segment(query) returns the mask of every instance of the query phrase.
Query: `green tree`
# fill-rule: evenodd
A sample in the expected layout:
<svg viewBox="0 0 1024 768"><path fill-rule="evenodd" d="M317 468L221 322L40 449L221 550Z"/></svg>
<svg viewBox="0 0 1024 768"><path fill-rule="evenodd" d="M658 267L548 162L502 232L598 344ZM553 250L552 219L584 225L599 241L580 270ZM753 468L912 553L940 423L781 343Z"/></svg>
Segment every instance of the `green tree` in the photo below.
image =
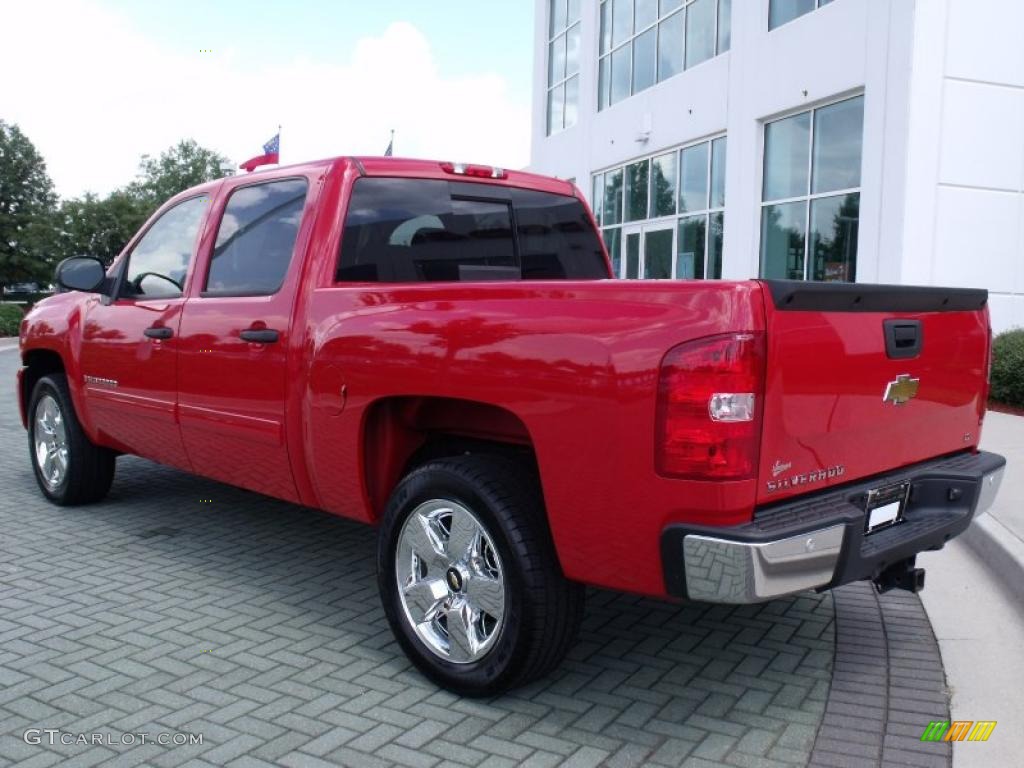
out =
<svg viewBox="0 0 1024 768"><path fill-rule="evenodd" d="M224 177L231 162L224 156L201 146L194 139L186 139L155 157L143 155L140 161L138 178L128 187L128 192L148 207L150 212L171 197L184 190L201 183Z"/></svg>
<svg viewBox="0 0 1024 768"><path fill-rule="evenodd" d="M225 176L228 159L188 138L163 152L157 157L142 155L137 180L103 198L89 192L80 197L62 201L56 217L55 239L59 258L81 255L94 256L109 264L145 222L151 213L169 198L190 187Z"/></svg>
<svg viewBox="0 0 1024 768"><path fill-rule="evenodd" d="M123 190L119 190L102 199L92 193L87 193L81 197L62 201L57 216L56 243L60 258L83 255L94 256L109 265L145 221L149 212L149 205Z"/></svg>
<svg viewBox="0 0 1024 768"><path fill-rule="evenodd" d="M51 249L53 233L53 214L56 203L56 196L43 159L32 143L17 126L0 120L0 291L8 283L25 280L47 280L52 273L53 263Z"/></svg>

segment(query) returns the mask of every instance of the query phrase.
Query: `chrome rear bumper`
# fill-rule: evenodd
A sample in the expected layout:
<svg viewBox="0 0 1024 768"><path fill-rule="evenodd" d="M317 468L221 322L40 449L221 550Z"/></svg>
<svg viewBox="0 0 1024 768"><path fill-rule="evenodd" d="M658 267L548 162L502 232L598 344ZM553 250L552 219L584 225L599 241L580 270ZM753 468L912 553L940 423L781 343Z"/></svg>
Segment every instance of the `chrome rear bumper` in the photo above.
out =
<svg viewBox="0 0 1024 768"><path fill-rule="evenodd" d="M845 529L841 524L820 530L765 543L748 543L691 534L684 538L683 548L688 596L693 600L734 603L756 602L821 586L832 580L842 547Z"/></svg>
<svg viewBox="0 0 1024 768"><path fill-rule="evenodd" d="M853 581L875 578L888 566L929 549L937 549L967 528L974 515L992 507L1006 469L1003 457L985 452L942 459L757 511L753 523L733 528L670 526L662 535L662 556L669 593L699 601L729 603L754 603L810 589L829 588ZM864 498L870 489L897 481L911 482L910 498L902 523L866 536Z"/></svg>

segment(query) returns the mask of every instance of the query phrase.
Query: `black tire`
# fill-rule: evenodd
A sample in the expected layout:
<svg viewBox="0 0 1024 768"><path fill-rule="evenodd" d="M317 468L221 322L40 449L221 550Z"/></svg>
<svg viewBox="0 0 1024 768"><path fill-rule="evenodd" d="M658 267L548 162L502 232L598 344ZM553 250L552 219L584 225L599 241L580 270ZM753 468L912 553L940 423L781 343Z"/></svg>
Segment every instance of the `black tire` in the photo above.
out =
<svg viewBox="0 0 1024 768"><path fill-rule="evenodd" d="M115 453L109 449L93 444L83 431L77 417L64 374L50 374L39 379L34 386L29 402L28 421L29 454L35 477L41 491L48 500L60 506L80 505L99 501L107 494L112 484L115 467ZM67 466L59 482L52 484L45 479L36 454L37 407L42 399L47 396L53 398L59 408L65 432L67 452Z"/></svg>
<svg viewBox="0 0 1024 768"><path fill-rule="evenodd" d="M427 677L453 692L470 697L495 695L545 676L561 662L576 637L583 614L584 592L582 585L568 581L562 573L544 516L543 500L535 474L513 460L492 456L471 455L432 460L408 474L394 490L384 514L378 537L378 583L385 612L396 638L407 655ZM426 645L407 619L399 593L396 559L399 537L407 518L421 503L437 499L453 501L468 509L482 525L499 553L505 587L505 615L494 642L480 660L457 664L440 657Z"/></svg>

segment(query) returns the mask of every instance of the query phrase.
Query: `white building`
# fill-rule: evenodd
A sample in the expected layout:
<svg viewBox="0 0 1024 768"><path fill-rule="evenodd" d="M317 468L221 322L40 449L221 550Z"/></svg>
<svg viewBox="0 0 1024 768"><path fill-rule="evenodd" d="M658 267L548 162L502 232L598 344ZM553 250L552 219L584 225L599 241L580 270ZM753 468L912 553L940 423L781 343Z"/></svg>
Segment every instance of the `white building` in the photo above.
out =
<svg viewBox="0 0 1024 768"><path fill-rule="evenodd" d="M1024 3L1020 0L537 0L531 170L576 180L594 207L620 277L742 277L765 276L988 288L995 331L1024 323Z"/></svg>

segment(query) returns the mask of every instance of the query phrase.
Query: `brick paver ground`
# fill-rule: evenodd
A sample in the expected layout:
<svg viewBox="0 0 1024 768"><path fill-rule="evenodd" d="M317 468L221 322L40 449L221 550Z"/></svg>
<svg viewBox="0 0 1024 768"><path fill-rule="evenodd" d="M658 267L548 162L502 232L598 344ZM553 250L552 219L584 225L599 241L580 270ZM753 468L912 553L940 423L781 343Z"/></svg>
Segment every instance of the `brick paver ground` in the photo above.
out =
<svg viewBox="0 0 1024 768"><path fill-rule="evenodd" d="M822 724L832 679L835 642L833 596L808 594L754 606L675 605L592 589L581 638L562 667L547 679L495 700L464 700L432 685L417 673L394 643L378 602L374 573L374 530L129 457L120 458L113 491L103 504L66 510L45 503L35 487L11 389L17 353L0 354L0 423L0 765L50 766L317 766L594 765L787 766L807 764ZM112 735L115 744L25 744L23 733L31 728ZM202 733L202 745L117 744L126 733Z"/></svg>
<svg viewBox="0 0 1024 768"><path fill-rule="evenodd" d="M926 725L934 720L949 721L949 694L937 642L919 597L897 589L880 597L866 581L835 590L836 630L836 650L833 675L825 716L819 729L809 765L815 768L872 768L876 766L908 765L923 768L942 768L951 764L951 744L920 741Z"/></svg>

